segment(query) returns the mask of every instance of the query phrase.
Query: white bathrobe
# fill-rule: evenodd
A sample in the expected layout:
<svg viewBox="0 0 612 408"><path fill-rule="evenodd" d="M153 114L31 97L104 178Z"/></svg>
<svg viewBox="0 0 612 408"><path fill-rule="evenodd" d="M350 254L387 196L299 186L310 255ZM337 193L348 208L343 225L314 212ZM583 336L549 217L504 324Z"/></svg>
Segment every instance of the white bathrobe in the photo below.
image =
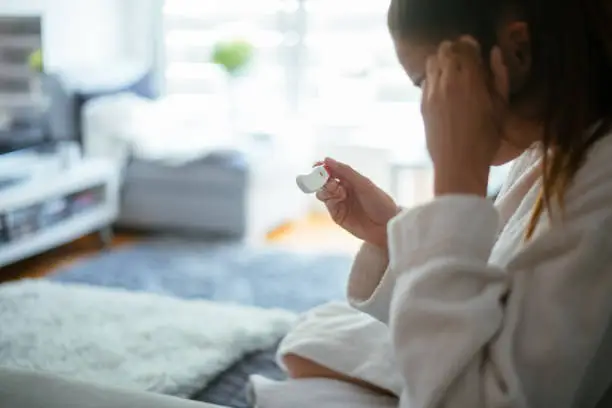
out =
<svg viewBox="0 0 612 408"><path fill-rule="evenodd" d="M533 149L518 159L496 204L476 196L444 196L417 208L404 211L388 224L389 255L365 243L356 257L348 285L348 295L351 306L331 303L309 312L283 342L279 354L294 353L352 377L366 380L395 394L397 398L380 395L351 384L325 379L291 380L281 383L253 377L255 404L260 408L363 408L386 407L419 408L504 408L508 407L561 408L575 406L580 383L612 315L612 136L597 143L566 194L564 210L542 216L533 239L525 241L525 232L541 185L539 155Z"/></svg>

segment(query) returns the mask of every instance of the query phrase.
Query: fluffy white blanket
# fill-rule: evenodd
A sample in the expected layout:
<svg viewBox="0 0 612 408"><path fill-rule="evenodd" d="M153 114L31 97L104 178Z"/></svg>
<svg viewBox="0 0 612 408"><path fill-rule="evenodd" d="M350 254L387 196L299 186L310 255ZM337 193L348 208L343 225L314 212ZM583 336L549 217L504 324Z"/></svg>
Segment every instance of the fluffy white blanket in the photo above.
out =
<svg viewBox="0 0 612 408"><path fill-rule="evenodd" d="M181 396L189 396L200 389L215 376L249 352L274 345L289 329L296 319L292 313L204 301L190 301L144 293L137 293L79 285L68 285L39 280L28 280L0 285L0 366L34 369L100 383Z"/></svg>

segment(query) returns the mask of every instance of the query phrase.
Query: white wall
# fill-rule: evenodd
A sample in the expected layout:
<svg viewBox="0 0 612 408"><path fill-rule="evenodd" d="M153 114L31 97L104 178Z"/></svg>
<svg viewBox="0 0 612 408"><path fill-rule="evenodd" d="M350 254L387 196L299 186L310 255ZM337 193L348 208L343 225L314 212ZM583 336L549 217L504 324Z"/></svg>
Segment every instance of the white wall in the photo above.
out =
<svg viewBox="0 0 612 408"><path fill-rule="evenodd" d="M0 14L42 14L44 18L44 50L47 65L52 68L96 65L116 60L133 60L144 61L152 56L147 41L151 34L148 28L151 17L147 13L151 11L154 1L144 0L0 0Z"/></svg>
<svg viewBox="0 0 612 408"><path fill-rule="evenodd" d="M140 60L147 60L155 57L155 53L159 51L155 47L162 44L155 41L161 34L162 22L162 14L163 0L119 0L120 6L119 14L122 16L124 29L122 34L125 40L123 43L125 52L133 58Z"/></svg>
<svg viewBox="0 0 612 408"><path fill-rule="evenodd" d="M158 68L163 66L165 59L162 35L163 35L163 4L164 0L120 0L120 5L119 14L121 15L123 27L123 49L130 59L140 64L146 64L146 68L156 67ZM159 75L155 78L154 86L159 92L163 91L164 83L163 76Z"/></svg>

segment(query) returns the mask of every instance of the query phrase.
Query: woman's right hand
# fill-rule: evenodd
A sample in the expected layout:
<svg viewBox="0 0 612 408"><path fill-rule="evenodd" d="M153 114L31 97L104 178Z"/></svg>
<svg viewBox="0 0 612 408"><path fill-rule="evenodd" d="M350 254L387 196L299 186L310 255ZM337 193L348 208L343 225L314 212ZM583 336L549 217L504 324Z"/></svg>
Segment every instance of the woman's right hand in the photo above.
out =
<svg viewBox="0 0 612 408"><path fill-rule="evenodd" d="M340 226L356 237L387 251L387 223L401 211L392 198L368 179L347 165L328 158L323 162L316 165L324 164L330 174L330 179L322 190L317 193L317 198L325 204L333 220Z"/></svg>

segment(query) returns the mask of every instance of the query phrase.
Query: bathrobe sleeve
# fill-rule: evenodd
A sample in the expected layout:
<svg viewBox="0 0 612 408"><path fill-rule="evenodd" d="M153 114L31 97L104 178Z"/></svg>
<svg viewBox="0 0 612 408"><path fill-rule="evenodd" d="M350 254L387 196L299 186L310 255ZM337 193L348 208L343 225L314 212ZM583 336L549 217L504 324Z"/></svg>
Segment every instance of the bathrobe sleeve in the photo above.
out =
<svg viewBox="0 0 612 408"><path fill-rule="evenodd" d="M389 223L389 260L375 248L364 245L357 258L349 282L349 299L353 305L387 324L391 333L394 352L405 385L399 404L403 408L441 408L572 407L581 378L598 345L612 310L612 225L608 203L581 197L583 206L575 211L569 208L567 222L540 235L520 249L507 266L501 267L488 263L498 231L499 216L490 200L473 196L447 196L400 214Z"/></svg>

